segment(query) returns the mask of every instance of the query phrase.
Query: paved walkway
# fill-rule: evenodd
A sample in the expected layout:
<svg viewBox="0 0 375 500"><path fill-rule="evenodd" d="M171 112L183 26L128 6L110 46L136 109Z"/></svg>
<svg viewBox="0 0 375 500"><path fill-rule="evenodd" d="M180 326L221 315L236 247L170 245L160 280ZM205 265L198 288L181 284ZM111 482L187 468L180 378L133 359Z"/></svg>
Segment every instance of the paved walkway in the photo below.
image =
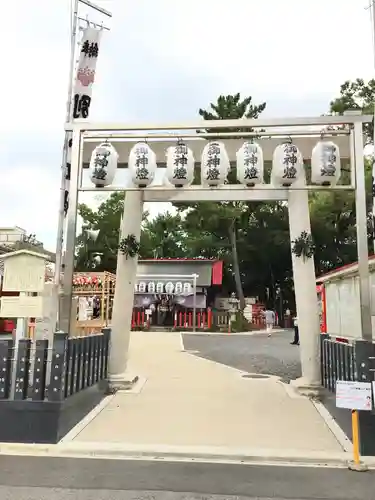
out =
<svg viewBox="0 0 375 500"><path fill-rule="evenodd" d="M277 378L258 379L242 378L242 373L233 368L198 357L183 351L181 336L177 333L159 333L133 332L130 357L132 370L146 379L134 393L117 393L108 404L74 439L75 444L88 442L156 446L186 446L290 450L298 452L316 452L339 453L343 451L341 447L311 402L305 398L294 397Z"/></svg>

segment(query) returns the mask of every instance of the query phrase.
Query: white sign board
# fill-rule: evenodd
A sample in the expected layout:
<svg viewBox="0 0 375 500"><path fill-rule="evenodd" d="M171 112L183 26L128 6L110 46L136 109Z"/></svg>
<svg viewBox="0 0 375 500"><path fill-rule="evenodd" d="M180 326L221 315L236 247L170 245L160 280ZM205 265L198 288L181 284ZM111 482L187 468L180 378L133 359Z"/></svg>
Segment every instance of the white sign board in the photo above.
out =
<svg viewBox="0 0 375 500"><path fill-rule="evenodd" d="M1 300L0 313L0 317L11 318L32 318L43 317L43 298L40 296L33 297L29 296L20 296L16 297L2 297Z"/></svg>
<svg viewBox="0 0 375 500"><path fill-rule="evenodd" d="M337 381L336 384L336 407L354 410L361 410L368 411L372 410L372 390L370 382Z"/></svg>
<svg viewBox="0 0 375 500"><path fill-rule="evenodd" d="M5 291L18 292L41 292L44 290L45 274L45 259L31 255L23 254L25 255L15 255L4 259L4 269L3 290Z"/></svg>

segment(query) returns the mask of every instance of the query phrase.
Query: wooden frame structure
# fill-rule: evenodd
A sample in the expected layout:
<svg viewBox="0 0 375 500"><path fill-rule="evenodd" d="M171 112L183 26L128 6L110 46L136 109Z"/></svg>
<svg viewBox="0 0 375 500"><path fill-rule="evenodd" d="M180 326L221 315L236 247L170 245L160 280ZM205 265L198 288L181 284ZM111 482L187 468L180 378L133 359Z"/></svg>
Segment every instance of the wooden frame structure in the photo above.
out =
<svg viewBox="0 0 375 500"><path fill-rule="evenodd" d="M72 335L87 335L94 334L99 332L108 325L112 315L112 305L115 291L116 279L116 274L105 271L103 272L78 272L74 273L73 282L73 295L74 297L71 329ZM100 300L100 316L97 318L93 318L85 320L79 320L78 314L79 300L82 297L98 297Z"/></svg>

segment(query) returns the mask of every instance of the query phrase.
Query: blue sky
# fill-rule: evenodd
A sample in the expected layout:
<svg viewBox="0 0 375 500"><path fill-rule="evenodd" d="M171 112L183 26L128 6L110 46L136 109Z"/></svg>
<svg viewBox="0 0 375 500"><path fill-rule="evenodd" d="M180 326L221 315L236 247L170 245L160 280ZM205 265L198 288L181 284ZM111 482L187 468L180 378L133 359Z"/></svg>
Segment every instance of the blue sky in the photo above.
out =
<svg viewBox="0 0 375 500"><path fill-rule="evenodd" d="M147 121L164 122L196 118L198 107L205 107L221 93L241 93L253 95L255 102L267 101L266 115L270 117L318 115L326 111L330 100L337 94L342 81L356 77L371 78L374 74L370 14L365 9L367 0L235 0L228 2L202 0L95 0L113 13L113 19L108 23L112 31L104 33L91 109L91 121ZM57 220L61 153L67 88L69 57L70 0L13 0L2 4L3 23L0 35L2 50L0 169L1 177L0 226L21 226L44 242L48 248L54 249ZM86 18L87 8L81 7L81 16ZM92 14L90 19L101 21L100 15Z"/></svg>

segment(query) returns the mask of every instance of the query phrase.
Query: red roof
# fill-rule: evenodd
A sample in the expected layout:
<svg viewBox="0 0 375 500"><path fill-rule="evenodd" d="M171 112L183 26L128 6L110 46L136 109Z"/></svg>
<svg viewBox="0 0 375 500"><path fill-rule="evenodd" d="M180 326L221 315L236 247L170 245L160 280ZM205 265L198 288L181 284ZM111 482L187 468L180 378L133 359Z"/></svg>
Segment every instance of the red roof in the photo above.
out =
<svg viewBox="0 0 375 500"><path fill-rule="evenodd" d="M344 265L330 271L320 276L316 279L317 282L324 281L325 281L332 277L340 276L354 272L357 270L358 266L358 262L354 262L354 263ZM375 263L375 254L370 256L369 255L368 261L369 259L369 263Z"/></svg>
<svg viewBox="0 0 375 500"><path fill-rule="evenodd" d="M221 285L223 278L223 261L218 259L210 259L198 258L194 259L186 258L155 258L153 259L140 259L139 262L141 263L154 262L152 263L161 262L169 262L174 263L178 262L189 263L199 263L201 262L206 264L211 263L212 265L212 285Z"/></svg>

